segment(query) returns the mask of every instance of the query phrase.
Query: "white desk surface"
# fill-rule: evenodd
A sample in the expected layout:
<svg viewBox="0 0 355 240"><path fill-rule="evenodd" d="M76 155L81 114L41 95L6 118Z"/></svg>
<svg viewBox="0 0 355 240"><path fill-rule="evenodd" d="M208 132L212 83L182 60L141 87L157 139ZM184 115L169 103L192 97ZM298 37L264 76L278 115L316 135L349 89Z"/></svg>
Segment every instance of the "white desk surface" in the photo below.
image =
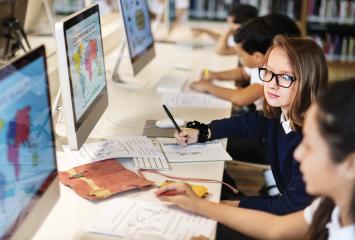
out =
<svg viewBox="0 0 355 240"><path fill-rule="evenodd" d="M205 67L213 69L225 69L235 66L236 61L235 57L221 57L215 54L213 48L205 48L193 50L189 48L166 44L156 44L156 58L136 77L148 82L145 87L138 90L126 89L115 85L109 76L112 63L116 55L115 51L106 56L106 66L108 77L109 106L90 137L101 138L119 135L141 135L145 121L149 119L158 119L166 117L161 105L160 95L154 91L162 75L176 73L188 75L191 80L198 79L201 69ZM82 239L83 229L99 212L108 202L107 200L96 202L91 202L80 197L67 187L60 185L61 197L36 234L34 239L43 240ZM224 166L224 162L171 164L172 170L165 173L172 175L185 177L208 178L221 180ZM173 116L188 120L198 120L206 122L215 119L230 116L230 109L217 109L207 108L203 109L187 108L172 108ZM114 197L124 197L140 199L148 201L157 201L153 194L154 189L146 191L134 191L119 194ZM221 184L203 183L210 190L212 201L219 201ZM64 158L59 150L58 170L65 170L76 165ZM192 71L177 71L173 69L174 64L183 64L191 67ZM157 175L147 174L148 179L161 183L166 179Z"/></svg>

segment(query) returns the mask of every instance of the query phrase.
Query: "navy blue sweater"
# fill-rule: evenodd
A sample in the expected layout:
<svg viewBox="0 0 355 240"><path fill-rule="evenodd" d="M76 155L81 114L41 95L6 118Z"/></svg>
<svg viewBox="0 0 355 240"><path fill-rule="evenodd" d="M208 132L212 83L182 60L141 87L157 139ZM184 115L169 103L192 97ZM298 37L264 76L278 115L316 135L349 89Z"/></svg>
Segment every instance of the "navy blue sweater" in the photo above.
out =
<svg viewBox="0 0 355 240"><path fill-rule="evenodd" d="M281 215L297 211L303 209L311 203L311 197L305 191L305 187L299 167L298 163L293 157L293 152L302 139L302 135L300 131L292 131L286 135L279 119L269 119L264 117L262 112L255 112L226 119L212 121L209 125L211 132L211 140L235 136L238 137L255 137L266 138L267 146L267 159L271 167L276 183L281 195L273 197L247 197L241 198L240 207L260 210L270 212L276 214Z"/></svg>

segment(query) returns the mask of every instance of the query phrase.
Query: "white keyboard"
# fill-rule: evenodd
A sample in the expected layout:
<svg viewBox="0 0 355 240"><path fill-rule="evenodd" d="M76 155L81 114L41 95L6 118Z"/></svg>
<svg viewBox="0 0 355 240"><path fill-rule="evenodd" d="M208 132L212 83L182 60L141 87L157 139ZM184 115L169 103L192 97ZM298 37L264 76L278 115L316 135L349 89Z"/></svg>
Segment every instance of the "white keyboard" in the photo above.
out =
<svg viewBox="0 0 355 240"><path fill-rule="evenodd" d="M166 75L162 77L156 89L156 91L160 93L167 92L173 92L177 93L181 92L187 80L187 77L184 75L175 73L171 75Z"/></svg>
<svg viewBox="0 0 355 240"><path fill-rule="evenodd" d="M168 162L166 158L159 158L141 157L135 157L134 159L133 157L135 167L139 169L146 169L165 170L170 170L170 167Z"/></svg>

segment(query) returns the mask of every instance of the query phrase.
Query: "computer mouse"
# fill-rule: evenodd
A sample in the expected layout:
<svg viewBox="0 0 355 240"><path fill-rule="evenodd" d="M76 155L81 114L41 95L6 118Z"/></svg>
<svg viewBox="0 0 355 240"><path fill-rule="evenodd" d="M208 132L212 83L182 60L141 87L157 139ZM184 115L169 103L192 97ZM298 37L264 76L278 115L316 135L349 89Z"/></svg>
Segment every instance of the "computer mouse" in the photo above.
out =
<svg viewBox="0 0 355 240"><path fill-rule="evenodd" d="M162 119L155 122L156 127L161 128L173 128L175 127L171 120L167 118L168 119ZM184 126L185 122L185 121L181 119L175 118L175 120L178 126L180 127Z"/></svg>

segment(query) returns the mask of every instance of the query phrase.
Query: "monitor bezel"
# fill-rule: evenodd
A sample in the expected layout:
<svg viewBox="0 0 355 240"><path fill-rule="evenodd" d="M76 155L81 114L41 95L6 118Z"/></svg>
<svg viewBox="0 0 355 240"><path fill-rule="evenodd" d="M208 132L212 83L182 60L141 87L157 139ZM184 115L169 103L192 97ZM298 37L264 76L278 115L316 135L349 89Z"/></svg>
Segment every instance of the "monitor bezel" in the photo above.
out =
<svg viewBox="0 0 355 240"><path fill-rule="evenodd" d="M68 54L68 46L66 36L66 31L72 27L96 13L98 14L98 18L100 29L100 35L102 46L102 55L105 59L104 52L102 34L100 15L99 7L98 4L94 4L67 17L60 22L55 23L55 29L57 44L57 49L62 100L64 108L68 141L71 149L76 150L80 148L85 141L108 106L108 97L107 82L105 62L103 60L103 71L105 75L105 86L78 120L75 111L75 104L73 98L74 97L71 73L70 68L70 60Z"/></svg>
<svg viewBox="0 0 355 240"><path fill-rule="evenodd" d="M132 57L132 53L128 43L129 42L128 35L128 31L125 20L125 14L123 10L122 12L122 1L125 1L123 0L117 0L119 4L121 14L121 20L125 30L124 38L127 44L134 75L136 75L152 60L155 56L155 50L154 45L155 43L150 24L150 19L148 19L148 26L153 40L151 44L145 49L136 56ZM148 13L148 6L146 1L143 1L144 5Z"/></svg>
<svg viewBox="0 0 355 240"><path fill-rule="evenodd" d="M51 104L49 89L48 69L47 67L46 54L44 45L42 45L27 54L22 56L3 66L0 70L0 82L10 75L14 73L19 69L24 67L35 60L42 57L44 61L43 60L45 75L45 82L46 92L48 104L48 112L50 120L50 124L52 131L50 134L51 136L50 140L53 146L53 150L54 170L50 173L29 202L23 209L19 215L11 226L7 231L3 237L4 239L11 238L17 234L18 229L22 228L27 218L31 211L38 207L38 202L40 202L44 195L48 190L51 185L55 188L54 193L59 197L59 186L53 186L53 183L56 178L58 174L57 167L57 158L55 148L55 139L53 131L54 131L52 119ZM30 229L27 228L25 232L21 232L21 235L25 234L31 235L35 233L36 229L40 226L40 222L36 223L38 224L33 224ZM55 202L47 208L46 205L46 209L50 210L54 206Z"/></svg>

